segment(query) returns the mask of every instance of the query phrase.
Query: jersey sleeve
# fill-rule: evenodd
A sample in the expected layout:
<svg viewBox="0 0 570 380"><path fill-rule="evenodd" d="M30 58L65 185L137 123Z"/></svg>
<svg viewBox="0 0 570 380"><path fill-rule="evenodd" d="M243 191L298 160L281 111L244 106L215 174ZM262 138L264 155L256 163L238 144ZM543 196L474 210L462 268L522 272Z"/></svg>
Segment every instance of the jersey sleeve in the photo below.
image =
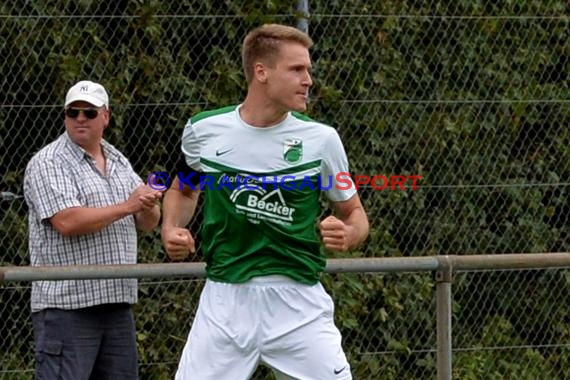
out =
<svg viewBox="0 0 570 380"><path fill-rule="evenodd" d="M195 128L190 119L189 119L183 131L181 147L183 156L185 161L188 166L196 171L201 171L200 158L200 149L199 140L196 133Z"/></svg>
<svg viewBox="0 0 570 380"><path fill-rule="evenodd" d="M332 180L332 185L329 189L324 191L329 199L334 202L345 201L349 199L356 193L356 189L349 173L349 169L348 160L343 145L337 132L331 128L331 131L324 142L321 166L321 174L324 181Z"/></svg>

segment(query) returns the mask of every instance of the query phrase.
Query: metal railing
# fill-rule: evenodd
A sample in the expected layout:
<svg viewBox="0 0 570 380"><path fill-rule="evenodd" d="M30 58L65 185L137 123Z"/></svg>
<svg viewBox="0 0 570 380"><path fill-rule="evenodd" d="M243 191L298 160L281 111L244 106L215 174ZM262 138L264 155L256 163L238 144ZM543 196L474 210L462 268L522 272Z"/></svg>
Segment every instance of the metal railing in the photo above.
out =
<svg viewBox="0 0 570 380"><path fill-rule="evenodd" d="M454 273L462 271L485 270L562 268L570 267L570 253L539 253L529 254L472 255L468 256L452 255L415 257L328 259L325 272L330 273L362 273L381 272L385 273L408 272L435 272L437 282L436 291L437 313L437 379L442 380L450 380L452 376L452 287ZM12 281L63 280L109 278L159 278L183 276L201 278L205 277L205 263L172 263L168 264L150 264L90 266L46 267L0 267L0 282Z"/></svg>

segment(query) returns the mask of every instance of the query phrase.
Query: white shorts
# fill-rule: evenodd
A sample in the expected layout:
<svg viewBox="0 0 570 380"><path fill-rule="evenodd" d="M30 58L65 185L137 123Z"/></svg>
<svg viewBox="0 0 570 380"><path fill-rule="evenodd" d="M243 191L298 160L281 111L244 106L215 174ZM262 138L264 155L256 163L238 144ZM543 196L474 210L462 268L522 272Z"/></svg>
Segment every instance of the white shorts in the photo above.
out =
<svg viewBox="0 0 570 380"><path fill-rule="evenodd" d="M345 380L352 379L350 366L341 347L341 336L333 321L334 304L320 283L313 285L304 285L283 276L267 276L255 278L243 284L232 284L207 281L201 295L198 310L181 357L175 380L245 380L250 378L259 364L263 363L273 369L278 379L321 380Z"/></svg>

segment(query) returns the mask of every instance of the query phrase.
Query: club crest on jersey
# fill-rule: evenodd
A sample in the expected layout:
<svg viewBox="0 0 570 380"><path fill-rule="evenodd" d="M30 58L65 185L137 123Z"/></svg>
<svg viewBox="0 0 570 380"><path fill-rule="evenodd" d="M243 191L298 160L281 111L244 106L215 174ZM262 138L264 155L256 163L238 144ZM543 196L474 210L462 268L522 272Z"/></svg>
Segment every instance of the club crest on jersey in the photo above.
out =
<svg viewBox="0 0 570 380"><path fill-rule="evenodd" d="M295 163L300 161L303 155L303 149L302 140L298 139L288 139L284 141L283 153L283 157L287 162L291 163Z"/></svg>

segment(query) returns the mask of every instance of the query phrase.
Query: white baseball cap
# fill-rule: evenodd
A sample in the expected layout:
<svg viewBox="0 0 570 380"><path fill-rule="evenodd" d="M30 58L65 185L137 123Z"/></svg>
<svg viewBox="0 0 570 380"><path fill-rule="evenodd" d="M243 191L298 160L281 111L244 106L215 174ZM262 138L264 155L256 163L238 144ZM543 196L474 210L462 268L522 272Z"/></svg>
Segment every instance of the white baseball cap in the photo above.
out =
<svg viewBox="0 0 570 380"><path fill-rule="evenodd" d="M104 105L109 109L109 100L108 95L104 87L97 83L90 81L80 81L70 88L67 93L65 101L65 107L74 102L79 101L84 101L89 103L96 107L100 107Z"/></svg>

